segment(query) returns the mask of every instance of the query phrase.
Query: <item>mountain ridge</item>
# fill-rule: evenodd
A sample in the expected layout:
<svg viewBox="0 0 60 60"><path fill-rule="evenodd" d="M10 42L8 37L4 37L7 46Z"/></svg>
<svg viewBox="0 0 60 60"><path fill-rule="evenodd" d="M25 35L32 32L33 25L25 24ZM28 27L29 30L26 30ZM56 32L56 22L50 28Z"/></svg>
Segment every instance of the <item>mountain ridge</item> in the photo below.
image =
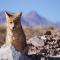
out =
<svg viewBox="0 0 60 60"><path fill-rule="evenodd" d="M57 23L54 23L44 17L40 16L36 11L30 11L30 12L23 15L22 16L22 25L30 26L34 27L38 26L43 27L53 26L59 28L60 28L60 22L59 25L57 21ZM0 12L0 26L2 25L6 25L4 24L6 21L5 12ZM12 13L11 11L10 13Z"/></svg>

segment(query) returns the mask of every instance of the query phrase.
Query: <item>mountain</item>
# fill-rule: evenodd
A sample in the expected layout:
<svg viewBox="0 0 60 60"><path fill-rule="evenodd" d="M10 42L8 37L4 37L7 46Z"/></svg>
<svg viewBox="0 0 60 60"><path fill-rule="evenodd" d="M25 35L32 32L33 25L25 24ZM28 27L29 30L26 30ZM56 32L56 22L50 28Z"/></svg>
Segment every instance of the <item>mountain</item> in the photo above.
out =
<svg viewBox="0 0 60 60"><path fill-rule="evenodd" d="M6 21L5 12L0 12L0 26L5 24Z"/></svg>
<svg viewBox="0 0 60 60"><path fill-rule="evenodd" d="M55 25L56 28L60 28L60 22L56 22Z"/></svg>
<svg viewBox="0 0 60 60"><path fill-rule="evenodd" d="M41 16L35 11L32 11L24 15L23 16L22 20L23 18L23 24L27 24L29 26L34 26L32 27L41 26L45 27L51 25L53 26L55 24L45 18Z"/></svg>
<svg viewBox="0 0 60 60"><path fill-rule="evenodd" d="M22 18L21 22L22 20L22 25L26 26L37 27L45 27L49 26L60 27L60 22L59 25L57 21L57 23L54 23L44 17L40 16L36 11L32 11L26 14L23 14L21 20ZM0 12L0 26L3 25L5 26L6 19L5 14L5 12ZM9 12L11 14L15 14L13 12Z"/></svg>

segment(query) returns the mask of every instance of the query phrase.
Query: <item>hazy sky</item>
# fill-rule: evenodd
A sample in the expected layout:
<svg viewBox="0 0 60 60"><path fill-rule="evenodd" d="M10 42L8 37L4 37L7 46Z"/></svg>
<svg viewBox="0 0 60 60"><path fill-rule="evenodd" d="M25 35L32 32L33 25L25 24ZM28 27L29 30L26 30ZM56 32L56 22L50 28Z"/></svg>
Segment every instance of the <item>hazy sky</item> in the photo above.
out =
<svg viewBox="0 0 60 60"><path fill-rule="evenodd" d="M5 11L5 10L14 12L18 12L23 11L21 12L27 13L31 11L37 11L39 14L40 15L47 18L48 19L55 22L56 21L60 21L60 0L0 0L0 11Z"/></svg>

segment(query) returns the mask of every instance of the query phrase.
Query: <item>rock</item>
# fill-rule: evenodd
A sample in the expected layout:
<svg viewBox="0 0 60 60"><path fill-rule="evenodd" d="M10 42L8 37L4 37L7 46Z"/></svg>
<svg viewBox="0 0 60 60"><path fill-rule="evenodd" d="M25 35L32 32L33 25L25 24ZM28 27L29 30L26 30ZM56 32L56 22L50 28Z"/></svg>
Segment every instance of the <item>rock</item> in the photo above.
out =
<svg viewBox="0 0 60 60"><path fill-rule="evenodd" d="M13 46L4 46L6 47L1 47L0 50L0 60L30 60L30 58L29 58L24 54L23 54L15 49Z"/></svg>
<svg viewBox="0 0 60 60"><path fill-rule="evenodd" d="M40 39L36 36L31 38L26 42L29 44L31 44L36 47L43 46L44 46L44 40Z"/></svg>
<svg viewBox="0 0 60 60"><path fill-rule="evenodd" d="M44 40L48 39L44 36L41 36L42 41L43 40Z"/></svg>

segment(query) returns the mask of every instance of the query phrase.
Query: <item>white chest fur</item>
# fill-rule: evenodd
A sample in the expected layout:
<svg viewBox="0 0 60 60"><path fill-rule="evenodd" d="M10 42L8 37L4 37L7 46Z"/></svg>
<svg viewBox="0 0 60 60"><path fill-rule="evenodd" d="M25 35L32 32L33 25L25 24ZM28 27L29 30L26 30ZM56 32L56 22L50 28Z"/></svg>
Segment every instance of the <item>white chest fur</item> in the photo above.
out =
<svg viewBox="0 0 60 60"><path fill-rule="evenodd" d="M6 42L8 45L12 45L11 44L13 37L13 33L9 30L7 30Z"/></svg>

